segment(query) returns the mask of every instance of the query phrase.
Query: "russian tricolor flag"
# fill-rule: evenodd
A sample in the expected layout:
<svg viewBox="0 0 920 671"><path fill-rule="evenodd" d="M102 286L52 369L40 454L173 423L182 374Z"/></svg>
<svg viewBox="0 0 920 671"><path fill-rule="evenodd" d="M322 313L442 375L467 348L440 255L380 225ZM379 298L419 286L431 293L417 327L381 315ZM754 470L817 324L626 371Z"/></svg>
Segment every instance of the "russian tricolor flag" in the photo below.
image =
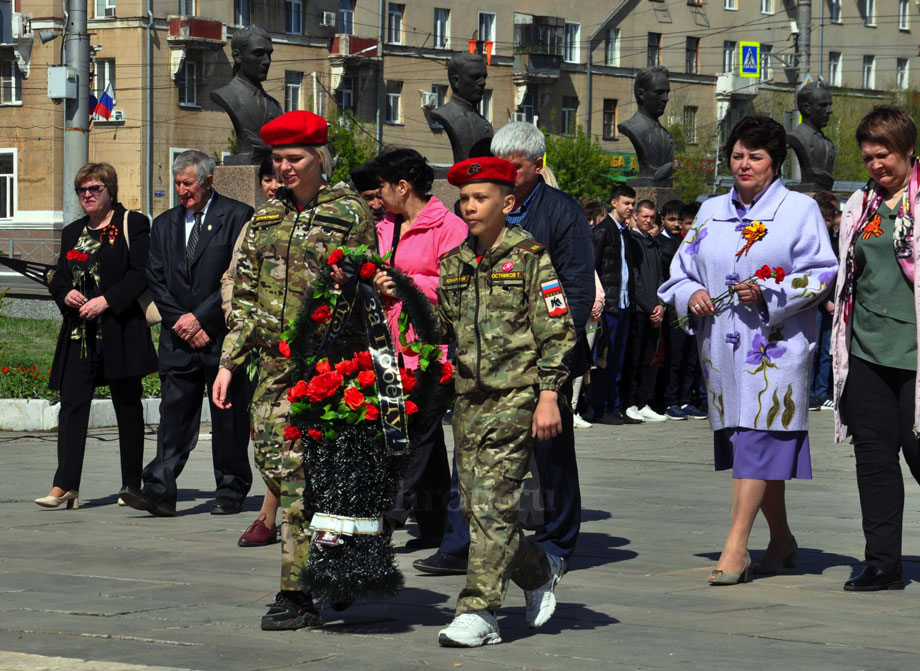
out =
<svg viewBox="0 0 920 671"><path fill-rule="evenodd" d="M92 108L92 113L100 116L107 120L109 119L115 104L115 95L111 83L108 83L102 95L93 108L92 105L92 95L91 98L90 104Z"/></svg>

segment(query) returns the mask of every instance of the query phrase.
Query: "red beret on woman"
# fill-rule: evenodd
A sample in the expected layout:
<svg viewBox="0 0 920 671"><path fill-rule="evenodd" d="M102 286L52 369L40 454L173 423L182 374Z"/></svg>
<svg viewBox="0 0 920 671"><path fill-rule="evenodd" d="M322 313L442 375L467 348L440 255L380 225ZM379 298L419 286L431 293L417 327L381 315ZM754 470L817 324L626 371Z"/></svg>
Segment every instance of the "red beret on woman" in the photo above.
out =
<svg viewBox="0 0 920 671"><path fill-rule="evenodd" d="M324 118L311 112L303 110L294 110L280 116L265 124L261 129L260 134L264 143L274 148L292 146L318 146L325 145L328 140L328 124Z"/></svg>

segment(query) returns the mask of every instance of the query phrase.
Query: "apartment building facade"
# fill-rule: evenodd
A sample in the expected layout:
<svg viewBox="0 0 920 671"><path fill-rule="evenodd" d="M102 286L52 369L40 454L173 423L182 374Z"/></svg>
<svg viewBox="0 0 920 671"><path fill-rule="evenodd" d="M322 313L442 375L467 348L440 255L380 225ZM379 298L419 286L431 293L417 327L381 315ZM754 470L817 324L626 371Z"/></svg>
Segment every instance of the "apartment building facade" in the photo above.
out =
<svg viewBox="0 0 920 671"><path fill-rule="evenodd" d="M626 175L636 169L633 148L615 127L634 113L633 77L647 65L663 65L671 71L671 97L662 122L681 129L685 144L709 152L725 127L754 106L791 112L796 79L795 46L798 32L795 0L529 0L495 0L487 5L456 0L259 0L89 0L89 30L95 47L92 89L98 93L113 84L116 114L107 122L95 120L90 141L90 160L109 161L118 169L123 204L158 214L174 204L169 165L176 152L194 147L216 155L229 151L232 126L226 114L209 100L209 92L231 78L230 41L235 30L253 23L271 32L274 43L273 63L265 89L287 109L308 108L332 118L346 111L358 119L372 136L379 122L383 144L416 147L434 164L449 165L452 156L446 135L426 114L450 96L446 65L452 54L478 48L489 55L487 90L479 109L497 129L514 118L535 122L551 133L572 133L579 126L589 129L609 155L612 169ZM47 98L47 67L61 63L61 39L40 40L41 31L62 32L65 20L59 0L0 0L0 249L7 250L3 237L61 227L62 161L63 107ZM892 88L915 89L920 11L913 0L813 0L810 71L832 85L839 106L849 99L872 103ZM740 43L759 43L760 77L740 78ZM152 133L153 151L147 152L148 132ZM382 67L382 97L377 98Z"/></svg>

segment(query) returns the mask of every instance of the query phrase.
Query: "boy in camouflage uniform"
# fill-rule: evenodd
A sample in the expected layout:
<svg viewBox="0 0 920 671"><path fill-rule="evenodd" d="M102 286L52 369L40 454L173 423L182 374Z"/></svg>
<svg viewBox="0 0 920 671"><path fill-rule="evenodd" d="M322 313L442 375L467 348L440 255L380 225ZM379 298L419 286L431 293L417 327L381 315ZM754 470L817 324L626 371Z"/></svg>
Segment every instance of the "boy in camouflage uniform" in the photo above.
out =
<svg viewBox="0 0 920 671"><path fill-rule="evenodd" d="M562 563L523 537L517 518L522 482L526 474L534 438L545 440L562 431L559 390L569 374L562 360L575 343L575 333L564 293L544 248L519 227L505 227L505 215L514 208L515 166L501 159L481 157L458 163L449 170L448 181L460 188L460 207L471 233L466 242L442 258L438 291L439 311L446 339L457 339L458 375L456 381L457 398L453 415L455 450L463 512L470 525L471 541L467 582L459 597L454 621L438 634L440 645L470 647L501 642L495 612L500 607L510 579L525 590L528 625L538 628L548 620L555 608L554 590L563 572Z"/></svg>
<svg viewBox="0 0 920 671"><path fill-rule="evenodd" d="M255 461L268 487L280 498L282 551L281 591L260 625L267 630L294 629L322 624L309 594L302 593L300 578L308 563L310 539L308 528L311 516L304 503L303 441L284 439L284 428L290 424L287 389L295 384L292 361L279 350L280 337L319 275L331 271L326 260L333 249L366 245L376 248L376 235L370 209L355 190L327 187L318 172L300 177L293 187L282 189L251 219L237 254L229 333L224 340L221 367L213 393L215 404L225 407L224 385L233 374L244 374L250 357L258 360L259 380L250 405ZM262 138L273 147L276 169L283 173L287 160L297 161L297 148L312 148L326 143L327 132L326 121L310 112L301 111L284 114L262 128ZM349 352L366 348L360 329L350 329L335 345ZM318 178L312 189L303 189L310 176ZM315 192L306 203L299 194L306 190Z"/></svg>

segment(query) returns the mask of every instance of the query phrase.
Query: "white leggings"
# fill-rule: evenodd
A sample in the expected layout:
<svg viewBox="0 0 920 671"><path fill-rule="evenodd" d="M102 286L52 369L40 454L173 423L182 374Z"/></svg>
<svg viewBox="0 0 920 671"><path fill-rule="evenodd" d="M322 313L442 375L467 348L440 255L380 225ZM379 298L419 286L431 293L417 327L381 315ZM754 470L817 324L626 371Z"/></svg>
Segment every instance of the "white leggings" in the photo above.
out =
<svg viewBox="0 0 920 671"><path fill-rule="evenodd" d="M589 350L593 352L593 346L596 335L599 329L599 321L595 321L589 320L586 325L586 333ZM583 383L583 376L579 376L573 383L573 387L571 403L573 411L575 410Z"/></svg>

